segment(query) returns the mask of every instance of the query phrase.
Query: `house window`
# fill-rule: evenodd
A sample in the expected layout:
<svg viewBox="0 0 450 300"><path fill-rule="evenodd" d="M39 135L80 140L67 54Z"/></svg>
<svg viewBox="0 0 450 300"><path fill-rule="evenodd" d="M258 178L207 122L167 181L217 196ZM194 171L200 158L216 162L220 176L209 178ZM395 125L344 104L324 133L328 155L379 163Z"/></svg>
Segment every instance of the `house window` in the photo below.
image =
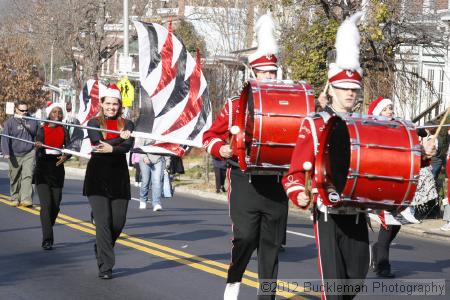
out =
<svg viewBox="0 0 450 300"><path fill-rule="evenodd" d="M439 78L438 95L438 99L441 101L443 97L444 82L444 78L445 74L444 70L440 70L439 73Z"/></svg>
<svg viewBox="0 0 450 300"><path fill-rule="evenodd" d="M428 70L427 81L426 91L427 97L426 96L427 101L427 106L431 105L433 99L434 87L434 69L430 69Z"/></svg>

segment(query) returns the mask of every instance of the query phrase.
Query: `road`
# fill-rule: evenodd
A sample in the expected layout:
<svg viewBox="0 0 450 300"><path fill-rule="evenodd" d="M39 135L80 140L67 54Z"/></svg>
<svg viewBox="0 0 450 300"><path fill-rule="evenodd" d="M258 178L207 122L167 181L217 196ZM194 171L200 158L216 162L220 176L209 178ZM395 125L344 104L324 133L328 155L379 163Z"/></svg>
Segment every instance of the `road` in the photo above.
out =
<svg viewBox="0 0 450 300"><path fill-rule="evenodd" d="M0 171L0 299L154 299L222 299L231 245L231 228L226 203L197 197L193 195L176 193L174 197L163 201L164 211L138 210L138 202L131 200L124 234L116 246L116 263L113 280L102 280L97 278L97 269L93 249L95 234L93 227L88 221L90 209L86 198L81 195L82 180L66 180L60 216L55 227L55 246L53 251L41 250L41 233L38 206L31 208L15 208L8 205L9 183L6 171ZM441 279L450 280L450 248L448 243L400 234L391 250L392 266L399 279ZM289 218L286 251L280 253L279 278L283 280L308 279L319 279L311 220L292 213ZM257 261L254 255L245 274L241 291L241 299L256 299L257 275ZM296 286L291 285L289 290L280 291L280 298L305 299L318 299L317 294L301 292ZM360 296L356 299L379 299L379 296ZM404 296L389 296L384 299L404 299ZM133 187L133 197L137 196L137 188ZM446 294L450 296L450 288L446 285ZM376 278L373 273L369 273L369 278ZM34 203L40 203L35 195ZM415 299L427 299L418 295ZM371 241L376 236L371 232Z"/></svg>

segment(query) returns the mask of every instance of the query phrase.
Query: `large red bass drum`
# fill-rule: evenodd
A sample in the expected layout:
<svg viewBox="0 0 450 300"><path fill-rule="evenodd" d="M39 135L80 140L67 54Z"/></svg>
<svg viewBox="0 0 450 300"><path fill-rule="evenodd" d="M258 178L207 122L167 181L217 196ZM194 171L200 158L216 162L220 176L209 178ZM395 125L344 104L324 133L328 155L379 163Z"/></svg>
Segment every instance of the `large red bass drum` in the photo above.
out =
<svg viewBox="0 0 450 300"><path fill-rule="evenodd" d="M238 156L239 165L242 171L247 171L251 173L268 173L284 171L289 168L292 153L296 143L301 122L309 113L314 111L314 96L311 87L304 82L268 80L249 80L245 84L239 100L239 109L237 113L235 125L239 126L240 132L235 137L232 145L234 153Z"/></svg>
<svg viewBox="0 0 450 300"><path fill-rule="evenodd" d="M364 208L395 210L408 206L412 201L417 185L421 160L421 147L416 130L411 122L399 119L393 119L355 114L330 117L319 140L318 152L316 157L315 174L319 194L325 205L333 207L342 206L353 206Z"/></svg>

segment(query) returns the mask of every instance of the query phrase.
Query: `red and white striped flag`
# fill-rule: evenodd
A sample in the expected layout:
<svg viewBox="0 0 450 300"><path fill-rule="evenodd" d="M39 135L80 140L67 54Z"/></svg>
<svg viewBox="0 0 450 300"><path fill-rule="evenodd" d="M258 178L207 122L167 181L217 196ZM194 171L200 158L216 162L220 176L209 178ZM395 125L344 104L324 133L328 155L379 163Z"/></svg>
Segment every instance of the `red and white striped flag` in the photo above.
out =
<svg viewBox="0 0 450 300"><path fill-rule="evenodd" d="M143 100L139 118L137 122L136 130L181 139L194 141L201 145L203 132L211 126L212 120L211 105L206 82L201 69L200 55L198 51L195 61L180 40L176 38L172 31L171 22L168 29L158 24L134 21L137 30L139 45L139 69L141 85L149 96ZM152 145L145 145L140 147L144 152L173 154L179 156L183 156L188 146L157 142Z"/></svg>
<svg viewBox="0 0 450 300"><path fill-rule="evenodd" d="M99 99L100 90L106 89L106 86L101 83L99 80L89 79L85 84L79 95L79 110L77 116L77 118L81 125L87 125L87 122L98 114L100 110L100 97ZM91 145L87 134L87 130L83 130L84 134L84 138L81 147L80 152L87 154L91 152Z"/></svg>

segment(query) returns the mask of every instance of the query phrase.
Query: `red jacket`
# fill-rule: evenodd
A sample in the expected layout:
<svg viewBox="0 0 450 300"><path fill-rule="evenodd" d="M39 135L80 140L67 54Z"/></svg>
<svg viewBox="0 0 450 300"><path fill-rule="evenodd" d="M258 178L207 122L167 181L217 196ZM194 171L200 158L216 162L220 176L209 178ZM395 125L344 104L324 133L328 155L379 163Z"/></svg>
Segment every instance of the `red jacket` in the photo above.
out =
<svg viewBox="0 0 450 300"><path fill-rule="evenodd" d="M226 144L230 136L230 128L234 125L236 117L239 107L239 97L235 96L227 100L225 104L214 121L212 125L208 130L204 132L203 137L203 146L206 151L215 158L222 160L225 159L220 155L219 150L221 146ZM230 110L232 112L230 115Z"/></svg>
<svg viewBox="0 0 450 300"><path fill-rule="evenodd" d="M446 170L447 180L448 178L447 187L447 203L449 198L450 199L450 181L450 160L449 162L450 154L450 147L447 153L447 157Z"/></svg>
<svg viewBox="0 0 450 300"><path fill-rule="evenodd" d="M298 137L295 148L293 152L289 171L282 179L283 186L290 200L298 207L297 196L301 191L304 191L305 181L305 171L303 168L303 163L309 161L312 165L311 174L313 191L316 187L316 181L314 175L315 158L317 151L318 142L327 122L331 115L327 112L323 112L310 117L305 118L300 128ZM313 198L317 202L317 196Z"/></svg>

